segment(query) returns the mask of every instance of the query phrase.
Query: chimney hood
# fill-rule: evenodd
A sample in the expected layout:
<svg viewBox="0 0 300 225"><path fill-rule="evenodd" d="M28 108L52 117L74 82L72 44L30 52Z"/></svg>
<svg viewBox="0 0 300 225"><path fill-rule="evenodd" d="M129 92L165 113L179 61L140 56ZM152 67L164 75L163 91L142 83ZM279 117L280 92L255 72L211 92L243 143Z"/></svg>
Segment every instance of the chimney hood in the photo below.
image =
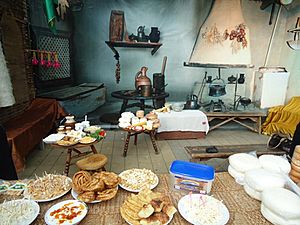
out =
<svg viewBox="0 0 300 225"><path fill-rule="evenodd" d="M184 66L219 68L245 68L254 67L251 64L251 59L249 35L249 29L244 21L241 8L240 0L215 0L213 6L209 15L204 23L201 27L190 58L188 62L184 62Z"/></svg>

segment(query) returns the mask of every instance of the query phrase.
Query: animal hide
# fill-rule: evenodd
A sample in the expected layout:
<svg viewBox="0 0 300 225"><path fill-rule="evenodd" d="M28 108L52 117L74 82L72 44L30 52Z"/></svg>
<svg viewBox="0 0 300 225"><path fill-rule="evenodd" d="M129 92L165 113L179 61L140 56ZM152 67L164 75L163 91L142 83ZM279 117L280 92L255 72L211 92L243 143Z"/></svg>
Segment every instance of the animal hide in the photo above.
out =
<svg viewBox="0 0 300 225"><path fill-rule="evenodd" d="M13 91L12 84L10 78L9 72L6 63L5 58L2 47L2 43L0 41L0 108L3 107L5 107L13 105L15 103L15 99L13 95Z"/></svg>

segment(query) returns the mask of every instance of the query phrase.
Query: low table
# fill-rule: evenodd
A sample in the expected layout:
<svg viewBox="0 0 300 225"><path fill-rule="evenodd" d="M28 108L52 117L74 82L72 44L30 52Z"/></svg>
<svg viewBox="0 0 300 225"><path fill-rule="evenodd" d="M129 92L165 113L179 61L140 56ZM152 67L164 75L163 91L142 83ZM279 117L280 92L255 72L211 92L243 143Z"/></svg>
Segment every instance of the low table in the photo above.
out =
<svg viewBox="0 0 300 225"><path fill-rule="evenodd" d="M231 155L232 155L236 153L247 153L252 151L256 151L257 156L259 156L265 154L280 155L284 155L286 152L282 150L276 149L268 149L266 145L258 144L250 145L245 145L217 146L218 145L212 146L186 146L185 149L191 157L190 161L195 162L208 160L214 158L227 158ZM219 151L216 153L207 153L206 150L207 148L211 148L213 147L215 148Z"/></svg>
<svg viewBox="0 0 300 225"><path fill-rule="evenodd" d="M220 122L215 125L210 127L209 131L211 131L224 125L231 121L232 121L241 125L251 130L260 134L261 132L261 117L266 116L266 112L259 111L255 112L231 111L233 112L205 112L206 116L208 117L208 121L210 122L215 119L220 119L224 120ZM254 126L250 126L243 121L241 121L246 119L249 119L255 123Z"/></svg>
<svg viewBox="0 0 300 225"><path fill-rule="evenodd" d="M111 93L111 96L120 99L124 100L123 101L120 112L120 114L124 112L127 108L136 107L140 107L141 110L145 110L143 109L148 108L154 109L152 108L158 108L157 105L157 101L163 100L169 96L169 93L165 92L166 93L154 94L150 95L152 96L146 97L141 95L141 94L134 90L123 90L119 91L116 91ZM151 100L153 101L153 105L146 105L145 102L147 100ZM128 104L128 102L129 100L136 100L139 101L134 103Z"/></svg>
<svg viewBox="0 0 300 225"><path fill-rule="evenodd" d="M155 150L155 154L159 154L159 153L155 140L155 134L157 129L149 130L145 130L137 131L129 129L125 129L123 130L127 131L127 136L125 142L124 148L123 155L125 158L127 155L128 147L131 135L132 136L134 136L134 145L137 145L137 137L138 135L143 133L149 135L154 149Z"/></svg>

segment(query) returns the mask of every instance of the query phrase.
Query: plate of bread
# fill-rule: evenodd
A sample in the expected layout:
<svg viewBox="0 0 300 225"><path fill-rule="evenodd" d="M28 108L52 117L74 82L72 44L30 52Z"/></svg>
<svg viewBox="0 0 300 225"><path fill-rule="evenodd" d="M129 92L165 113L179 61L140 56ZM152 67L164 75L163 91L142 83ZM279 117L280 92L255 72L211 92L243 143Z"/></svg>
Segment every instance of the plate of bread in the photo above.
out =
<svg viewBox="0 0 300 225"><path fill-rule="evenodd" d="M120 179L118 175L112 172L104 172L106 171L96 172L80 171L75 173L72 180L72 189L71 193L74 199L76 199L88 203L96 203L109 200L116 196L118 190L118 186Z"/></svg>
<svg viewBox="0 0 300 225"><path fill-rule="evenodd" d="M161 193L152 191L148 188L145 188L137 194L132 194L125 200L120 208L120 212L122 217L128 224L133 225L137 225L160 224L165 225L170 223L173 217L177 210L173 205L169 197Z"/></svg>
<svg viewBox="0 0 300 225"><path fill-rule="evenodd" d="M120 179L121 178L119 186L128 191L133 192L139 192L143 189L146 188L153 189L158 185L159 181L159 179L157 175L150 170L148 169L142 169L132 168L134 169L130 169L126 170L119 174Z"/></svg>
<svg viewBox="0 0 300 225"><path fill-rule="evenodd" d="M86 136L84 137L80 139L79 138L79 143L84 144L90 144L96 141L96 138L90 137L91 136Z"/></svg>

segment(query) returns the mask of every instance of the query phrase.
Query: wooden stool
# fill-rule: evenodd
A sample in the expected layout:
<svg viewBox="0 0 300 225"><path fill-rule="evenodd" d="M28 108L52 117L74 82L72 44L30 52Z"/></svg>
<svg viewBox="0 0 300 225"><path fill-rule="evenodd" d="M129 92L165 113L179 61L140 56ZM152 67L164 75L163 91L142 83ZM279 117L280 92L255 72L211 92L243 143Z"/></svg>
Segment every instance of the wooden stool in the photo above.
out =
<svg viewBox="0 0 300 225"><path fill-rule="evenodd" d="M76 162L77 167L82 170L105 170L104 166L105 166L108 160L106 156L102 154L97 153L84 158Z"/></svg>

